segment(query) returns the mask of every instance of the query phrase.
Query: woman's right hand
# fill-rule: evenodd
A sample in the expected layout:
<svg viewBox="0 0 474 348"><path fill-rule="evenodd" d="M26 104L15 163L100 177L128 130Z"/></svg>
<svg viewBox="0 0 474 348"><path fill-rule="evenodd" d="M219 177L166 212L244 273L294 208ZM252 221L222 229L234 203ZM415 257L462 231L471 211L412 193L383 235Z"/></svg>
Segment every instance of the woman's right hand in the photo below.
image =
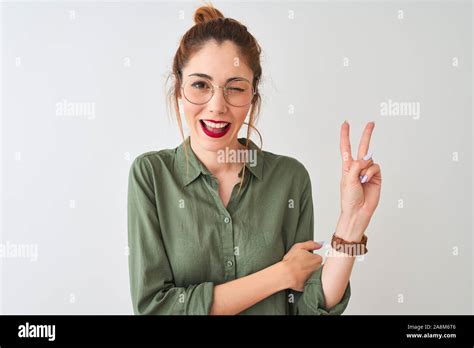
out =
<svg viewBox="0 0 474 348"><path fill-rule="evenodd" d="M306 281L311 275L311 274L321 266L323 258L317 254L313 254L311 250L317 250L323 246L311 240L305 242L295 243L283 258L281 262L285 265L286 273L288 281L288 288L302 292L304 289L304 285Z"/></svg>

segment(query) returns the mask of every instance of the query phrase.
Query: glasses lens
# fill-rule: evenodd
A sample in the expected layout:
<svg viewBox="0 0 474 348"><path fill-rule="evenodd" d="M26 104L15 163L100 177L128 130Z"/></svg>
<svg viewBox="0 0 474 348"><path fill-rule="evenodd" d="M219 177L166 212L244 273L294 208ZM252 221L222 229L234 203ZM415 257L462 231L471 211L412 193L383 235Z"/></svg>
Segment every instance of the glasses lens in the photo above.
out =
<svg viewBox="0 0 474 348"><path fill-rule="evenodd" d="M209 101L212 96L212 87L211 83L207 79L199 77L193 76L186 82L183 88L184 95L186 99L192 103L197 104L203 104Z"/></svg>
<svg viewBox="0 0 474 348"><path fill-rule="evenodd" d="M213 88L212 84L208 79L195 76L191 76L185 83L183 87L183 92L186 99L190 102L196 104L205 104L212 98L213 92ZM251 103L253 95L252 85L247 80L234 80L227 83L226 88L226 99L228 103L234 106L244 106Z"/></svg>
<svg viewBox="0 0 474 348"><path fill-rule="evenodd" d="M244 80L234 80L229 82L226 86L227 94L227 100L231 105L236 106L244 106L250 104L252 99L253 95L252 85L248 81Z"/></svg>

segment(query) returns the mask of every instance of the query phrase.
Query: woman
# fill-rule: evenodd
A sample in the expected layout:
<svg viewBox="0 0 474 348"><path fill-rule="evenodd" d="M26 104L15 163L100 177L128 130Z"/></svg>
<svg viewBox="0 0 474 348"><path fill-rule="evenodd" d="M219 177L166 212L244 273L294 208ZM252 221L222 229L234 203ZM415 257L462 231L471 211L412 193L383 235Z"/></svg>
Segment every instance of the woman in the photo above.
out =
<svg viewBox="0 0 474 348"><path fill-rule="evenodd" d="M311 252L322 245L313 241L314 218L310 177L304 166L295 159L260 150L248 137L259 112L261 99L258 88L262 70L260 64L260 47L244 25L224 16L210 4L196 10L194 18L196 23L183 37L174 59L172 75L174 82L170 94L184 142L176 148L144 153L136 158L131 167L129 181L128 212L129 261L132 299L134 312L140 314L341 314L347 306L350 296L350 276L356 254L364 253L366 240L364 233L379 201L381 182L380 167L367 154L374 123L369 123L364 131L357 159L352 159L347 121L341 126L341 150L343 167L341 185L341 212L333 239L334 252L321 267L322 257ZM182 103L190 135L184 140L178 103ZM249 113L247 138L238 138L238 133Z"/></svg>

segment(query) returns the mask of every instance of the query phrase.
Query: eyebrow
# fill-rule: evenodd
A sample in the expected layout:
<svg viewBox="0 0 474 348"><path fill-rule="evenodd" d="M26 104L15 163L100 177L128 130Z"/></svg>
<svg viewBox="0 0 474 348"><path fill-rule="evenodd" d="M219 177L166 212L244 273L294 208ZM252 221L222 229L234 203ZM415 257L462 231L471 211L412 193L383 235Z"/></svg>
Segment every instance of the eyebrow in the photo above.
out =
<svg viewBox="0 0 474 348"><path fill-rule="evenodd" d="M206 74L202 73L192 73L194 74L189 74L188 77L191 76L197 76L205 78L207 78L212 81L213 81L213 78L210 76ZM250 82L245 78L241 77L230 77L232 78L228 78L226 82L227 82L238 79L242 79L248 81L246 82Z"/></svg>

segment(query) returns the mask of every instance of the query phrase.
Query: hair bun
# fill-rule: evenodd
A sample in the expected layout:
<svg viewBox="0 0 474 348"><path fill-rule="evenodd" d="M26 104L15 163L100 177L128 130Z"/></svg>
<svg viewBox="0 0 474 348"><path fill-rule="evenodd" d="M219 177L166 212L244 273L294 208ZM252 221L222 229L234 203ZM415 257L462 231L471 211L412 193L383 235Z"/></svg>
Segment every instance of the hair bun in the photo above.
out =
<svg viewBox="0 0 474 348"><path fill-rule="evenodd" d="M223 14L221 12L211 5L205 5L207 6L202 6L197 9L196 10L194 14L194 20L195 24L199 24L204 23L211 20L220 18L224 18Z"/></svg>

